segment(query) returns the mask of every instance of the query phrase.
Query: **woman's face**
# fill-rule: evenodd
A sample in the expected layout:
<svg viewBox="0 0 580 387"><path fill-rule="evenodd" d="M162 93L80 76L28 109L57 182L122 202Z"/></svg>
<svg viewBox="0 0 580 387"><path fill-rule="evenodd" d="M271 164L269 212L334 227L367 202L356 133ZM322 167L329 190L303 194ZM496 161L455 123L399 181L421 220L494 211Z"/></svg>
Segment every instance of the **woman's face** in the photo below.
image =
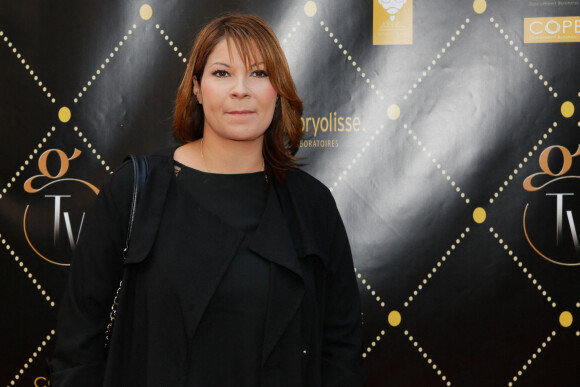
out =
<svg viewBox="0 0 580 387"><path fill-rule="evenodd" d="M265 70L264 64L261 56L254 58L256 62L248 68L233 42L230 42L231 56L228 47L226 39L217 44L209 56L203 72L201 84L194 82L194 92L204 111L204 135L216 135L224 139L238 141L263 141L263 135L271 123L276 103L277 95Z"/></svg>

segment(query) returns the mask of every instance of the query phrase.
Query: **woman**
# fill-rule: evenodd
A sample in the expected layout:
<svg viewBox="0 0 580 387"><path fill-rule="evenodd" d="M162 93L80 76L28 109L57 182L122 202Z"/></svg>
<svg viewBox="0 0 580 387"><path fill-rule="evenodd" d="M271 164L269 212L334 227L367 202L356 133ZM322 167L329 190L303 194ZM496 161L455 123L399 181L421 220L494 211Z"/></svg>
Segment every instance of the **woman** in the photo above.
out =
<svg viewBox="0 0 580 387"><path fill-rule="evenodd" d="M211 21L197 36L177 98L173 132L185 145L148 156L149 174L140 194L128 255L122 264L120 258L125 239L133 182L132 167L124 163L105 185L87 219L71 268L68 292L61 307L55 354L50 362L52 386L359 386L364 384L360 367L361 326L359 297L348 240L334 201L326 187L296 167L294 156L301 136L300 116L302 108L281 47L269 26L257 16L232 14ZM112 337L107 349L103 341L112 300L123 270L125 275Z"/></svg>

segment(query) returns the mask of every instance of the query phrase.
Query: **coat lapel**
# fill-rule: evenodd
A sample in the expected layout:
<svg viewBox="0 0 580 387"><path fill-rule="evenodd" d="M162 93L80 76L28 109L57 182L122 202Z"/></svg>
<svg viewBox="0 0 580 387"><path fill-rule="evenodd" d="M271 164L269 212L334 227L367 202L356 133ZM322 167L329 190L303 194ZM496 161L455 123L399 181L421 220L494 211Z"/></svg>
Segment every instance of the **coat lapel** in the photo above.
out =
<svg viewBox="0 0 580 387"><path fill-rule="evenodd" d="M274 189L270 188L266 207L259 226L249 242L249 248L262 257L274 263L270 286L270 296L267 313L262 356L263 363L267 360L269 355L299 309L304 295L305 288L300 263L286 221L282 212Z"/></svg>
<svg viewBox="0 0 580 387"><path fill-rule="evenodd" d="M155 241L159 226L163 216L163 212L173 172L173 154L174 148L161 154L156 154L151 156L151 158L160 158L162 161L154 167L150 163L150 169L144 186L140 191L132 231L128 254L125 260L125 264L137 263L143 261L148 255ZM170 155L164 154L171 151Z"/></svg>
<svg viewBox="0 0 580 387"><path fill-rule="evenodd" d="M189 195L178 196L175 206L171 206L177 212L163 222L165 228L161 232L167 239L167 243L160 243L164 250L157 252L154 246L155 253L172 261L171 266L173 270L168 277L173 283L167 285L173 289L173 296L179 299L182 306L185 328L188 333L188 339L192 341L205 311L228 268L235 256L244 237L244 233L228 225L193 201Z"/></svg>
<svg viewBox="0 0 580 387"><path fill-rule="evenodd" d="M274 190L270 188L268 194L267 202L259 226L249 242L249 247L264 258L289 270L302 279L302 274L300 264L297 258L297 252L293 242Z"/></svg>
<svg viewBox="0 0 580 387"><path fill-rule="evenodd" d="M308 199L308 192L298 191L291 191L291 188L301 187L305 185L296 182L298 171L289 170L287 174L286 183L282 184L274 182L275 192L279 200L280 206L298 255L301 260L309 256L315 256L322 260L326 267L328 263L328 258L325 254L326 248L322 245L326 242L320 236L320 228L330 220L317 218L315 214L322 214L319 207L321 204ZM301 205L296 204L296 197L302 200L298 200Z"/></svg>

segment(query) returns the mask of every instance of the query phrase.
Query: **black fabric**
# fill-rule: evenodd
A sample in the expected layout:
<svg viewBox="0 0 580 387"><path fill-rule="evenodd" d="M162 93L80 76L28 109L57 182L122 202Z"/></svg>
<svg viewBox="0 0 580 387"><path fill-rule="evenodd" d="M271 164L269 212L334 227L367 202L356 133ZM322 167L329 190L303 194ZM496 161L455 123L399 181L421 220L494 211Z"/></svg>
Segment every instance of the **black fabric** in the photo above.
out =
<svg viewBox="0 0 580 387"><path fill-rule="evenodd" d="M260 385L260 376L262 347L270 281L270 263L248 249L249 240L260 222L266 203L268 186L263 173L237 174L218 174L201 172L176 162L175 174L176 188L174 193L179 196L183 196L185 200L169 197L168 201L190 202L192 206L199 205L208 210L207 216L216 216L233 227L245 232L244 238L209 303L195 333L190 356L186 385L193 387L227 386L254 387ZM186 233L191 230L180 229L180 225L171 224L176 233ZM221 362L216 362L215 358L220 358ZM188 208L178 209L187 212Z"/></svg>
<svg viewBox="0 0 580 387"><path fill-rule="evenodd" d="M70 270L68 290L60 305L54 354L49 363L52 386L184 386L188 368L188 351L208 305L244 238L244 233L218 219L200 214L208 211L198 206L194 209L200 216L189 216L177 210L170 219L171 208L185 208L186 203L167 201L175 187L173 148L148 156L150 172L141 193L135 218L130 251L124 263L119 260L125 236L132 189L133 174L127 163L120 167L105 185L87 217ZM335 203L328 189L310 175L298 170L290 170L284 183L271 182L263 217L248 245L249 249L271 263L272 270L263 343L260 385L285 387L362 386L364 382L361 364L362 331L360 302L348 239ZM108 351L104 347L104 331L112 298L124 264L127 276L121 295L116 324ZM183 239L167 232L166 222L181 223L193 232ZM166 259L171 259L177 267L194 267L198 270L172 270L178 278L168 277ZM225 366L219 355L214 361Z"/></svg>
<svg viewBox="0 0 580 387"><path fill-rule="evenodd" d="M236 174L228 174L208 173L191 168L176 161L174 171L178 189L189 193L197 203L233 227L245 232L254 231L258 225L266 204L268 184L263 172Z"/></svg>

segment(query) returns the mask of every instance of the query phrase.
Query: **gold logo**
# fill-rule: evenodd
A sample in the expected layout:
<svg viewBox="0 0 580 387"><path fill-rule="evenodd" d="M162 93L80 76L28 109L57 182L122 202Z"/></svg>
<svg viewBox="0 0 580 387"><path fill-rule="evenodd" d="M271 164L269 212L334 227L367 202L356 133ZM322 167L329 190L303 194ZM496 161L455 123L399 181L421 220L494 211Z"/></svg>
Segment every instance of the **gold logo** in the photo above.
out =
<svg viewBox="0 0 580 387"><path fill-rule="evenodd" d="M413 43L413 0L373 0L373 45L409 45Z"/></svg>
<svg viewBox="0 0 580 387"><path fill-rule="evenodd" d="M65 177L69 170L70 162L76 159L81 155L81 151L74 149L73 153L69 158L64 151L57 149L50 149L42 153L38 160L38 167L40 174L31 177L24 182L24 191L30 194L37 194L44 190L43 205L36 207L34 216L30 215L31 205L27 204L23 217L23 229L26 240L34 252L43 259L55 265L68 266L69 264L63 262L63 258L48 258L48 254L40 252L50 248L55 253L61 256L68 255L75 249L81 231L84 218L84 212L79 217L81 218L78 227L73 227L71 214L79 211L71 211L69 203L72 198L70 183L58 191L54 187L58 182L60 187L67 182L80 183L91 190L96 196L100 190L89 182L74 178ZM45 237L38 237L49 221L53 227L53 246L51 247L44 243ZM64 220L64 226L66 233L66 238L61 238L60 233L62 226L61 220ZM36 243L32 243L33 236L37 236ZM50 202L50 206L46 205L45 198ZM74 228L78 229L75 237ZM65 249L62 244L67 245ZM39 247L39 240L42 247Z"/></svg>
<svg viewBox="0 0 580 387"><path fill-rule="evenodd" d="M539 166L541 171L530 175L523 181L523 188L527 191L534 194L531 201L526 204L523 216L523 230L527 241L534 251L542 257L552 263L564 266L580 266L580 245L577 227L575 223L580 209L580 203L576 194L580 185L580 176L572 174L573 159L580 155L580 145L573 154L565 146L555 145L544 149L539 158Z"/></svg>
<svg viewBox="0 0 580 387"><path fill-rule="evenodd" d="M524 18L524 43L552 43L575 42L580 42L580 16L568 16L566 17L551 17L529 18Z"/></svg>

